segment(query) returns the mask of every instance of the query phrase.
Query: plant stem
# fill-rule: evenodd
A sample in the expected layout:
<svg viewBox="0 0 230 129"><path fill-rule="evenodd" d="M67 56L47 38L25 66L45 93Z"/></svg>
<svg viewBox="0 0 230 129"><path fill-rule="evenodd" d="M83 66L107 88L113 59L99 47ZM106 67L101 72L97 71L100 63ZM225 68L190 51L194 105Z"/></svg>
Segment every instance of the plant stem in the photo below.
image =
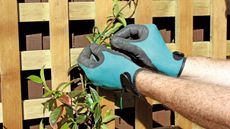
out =
<svg viewBox="0 0 230 129"><path fill-rule="evenodd" d="M109 22L109 24L107 24L104 30L101 34L101 35L98 36L95 41L97 41L99 37L100 39L103 35L104 36L105 33L110 29L111 29L112 26L111 25L115 22L119 15L118 15L114 17L112 21ZM130 0L119 10L118 14L119 14L134 0ZM100 44L102 44L105 39L107 39L106 37L104 40L99 43ZM131 15L132 16L134 13Z"/></svg>

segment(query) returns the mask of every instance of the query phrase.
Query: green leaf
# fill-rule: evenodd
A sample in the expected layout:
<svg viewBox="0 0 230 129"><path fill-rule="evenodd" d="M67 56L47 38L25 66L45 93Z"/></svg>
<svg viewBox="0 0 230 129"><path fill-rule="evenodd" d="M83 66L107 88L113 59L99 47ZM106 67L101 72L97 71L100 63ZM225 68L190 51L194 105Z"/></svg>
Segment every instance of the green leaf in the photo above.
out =
<svg viewBox="0 0 230 129"><path fill-rule="evenodd" d="M39 129L44 129L43 118L40 122L39 127Z"/></svg>
<svg viewBox="0 0 230 129"><path fill-rule="evenodd" d="M41 78L35 75L31 75L28 77L26 78L36 83L41 84L43 83Z"/></svg>
<svg viewBox="0 0 230 129"><path fill-rule="evenodd" d="M100 98L96 90L90 87L90 92L94 102L99 102L100 100Z"/></svg>
<svg viewBox="0 0 230 129"><path fill-rule="evenodd" d="M120 9L118 4L114 4L113 9L113 14L116 18L120 12Z"/></svg>
<svg viewBox="0 0 230 129"><path fill-rule="evenodd" d="M99 43L101 42L101 38L99 37L103 36L99 33L100 34L95 34L94 39L94 43L98 44Z"/></svg>
<svg viewBox="0 0 230 129"><path fill-rule="evenodd" d="M106 125L104 124L102 124L100 128L101 129L108 129Z"/></svg>
<svg viewBox="0 0 230 129"><path fill-rule="evenodd" d="M87 117L87 116L83 114L78 116L77 115L76 122L80 124L85 122L85 121Z"/></svg>
<svg viewBox="0 0 230 129"><path fill-rule="evenodd" d="M45 94L44 93L42 97L47 97L53 94L55 92L51 90L50 91L46 91Z"/></svg>
<svg viewBox="0 0 230 129"><path fill-rule="evenodd" d="M106 123L105 124L115 119L116 118L118 118L118 116L114 115L107 115L107 116L103 118L102 123Z"/></svg>
<svg viewBox="0 0 230 129"><path fill-rule="evenodd" d="M68 118L74 118L73 111L73 109L71 107L67 106L65 106L66 113Z"/></svg>
<svg viewBox="0 0 230 129"><path fill-rule="evenodd" d="M98 27L94 26L93 29L92 33L93 31L93 34L100 34L100 31Z"/></svg>
<svg viewBox="0 0 230 129"><path fill-rule="evenodd" d="M78 129L78 125L75 123L72 128L73 129Z"/></svg>
<svg viewBox="0 0 230 129"><path fill-rule="evenodd" d="M128 25L127 24L125 17L124 17L121 15L120 14L118 18L117 16L117 19L124 27Z"/></svg>
<svg viewBox="0 0 230 129"><path fill-rule="evenodd" d="M90 43L94 43L94 39L92 34L90 35L86 35L86 37Z"/></svg>
<svg viewBox="0 0 230 129"><path fill-rule="evenodd" d="M61 129L69 129L72 123L69 123L68 122L64 123L61 127Z"/></svg>
<svg viewBox="0 0 230 129"><path fill-rule="evenodd" d="M123 24L119 22L117 22L114 26L105 33L105 35L109 37L110 35L115 33L116 31L120 29L120 28Z"/></svg>
<svg viewBox="0 0 230 129"><path fill-rule="evenodd" d="M55 125L60 117L63 111L63 106L60 106L58 107L52 111L49 117L49 121L51 125Z"/></svg>
<svg viewBox="0 0 230 129"><path fill-rule="evenodd" d="M45 90L50 91L50 90L46 83L44 72L44 67L46 66L43 66L40 71L40 77L43 83Z"/></svg>
<svg viewBox="0 0 230 129"><path fill-rule="evenodd" d="M89 106L94 103L92 97L91 99L91 95L89 94L87 94L86 97L86 104Z"/></svg>
<svg viewBox="0 0 230 129"><path fill-rule="evenodd" d="M94 113L94 110L98 103L99 102L93 102L90 106L90 111Z"/></svg>
<svg viewBox="0 0 230 129"><path fill-rule="evenodd" d="M74 90L68 93L68 95L72 98L73 98L81 94L83 92L78 90Z"/></svg>
<svg viewBox="0 0 230 129"><path fill-rule="evenodd" d="M99 104L98 104L95 109L94 115L94 119L96 125L97 124L101 117L101 108Z"/></svg>
<svg viewBox="0 0 230 129"><path fill-rule="evenodd" d="M113 6L116 4L118 4L118 0L113 0Z"/></svg>
<svg viewBox="0 0 230 129"><path fill-rule="evenodd" d="M55 99L52 99L52 98L46 101L47 102L42 103L43 107L43 112L44 114L46 109L48 109L46 110L51 111L53 107L54 102L55 104Z"/></svg>
<svg viewBox="0 0 230 129"><path fill-rule="evenodd" d="M41 79L43 82L44 83L46 83L44 72L44 67L46 66L43 66L40 71L40 75Z"/></svg>

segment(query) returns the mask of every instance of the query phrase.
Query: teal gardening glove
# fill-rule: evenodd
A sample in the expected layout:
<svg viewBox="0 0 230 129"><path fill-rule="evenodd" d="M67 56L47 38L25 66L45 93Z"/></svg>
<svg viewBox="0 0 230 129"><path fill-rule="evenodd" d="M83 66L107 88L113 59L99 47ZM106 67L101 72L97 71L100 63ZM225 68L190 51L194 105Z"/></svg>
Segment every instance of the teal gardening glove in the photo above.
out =
<svg viewBox="0 0 230 129"><path fill-rule="evenodd" d="M182 53L176 52L172 53L167 47L160 33L157 28L154 24L142 25L136 25L132 24L122 29L118 32L111 38L111 42L112 48L124 53L132 57L139 62L140 62L149 68L153 69L167 75L175 77L179 77L183 69L186 59Z"/></svg>
<svg viewBox="0 0 230 129"><path fill-rule="evenodd" d="M124 89L131 91L136 94L138 94L136 89L135 86L135 76L141 69L139 66L132 62L130 58L121 53L108 49L105 46L101 45L91 44L85 48L84 49L81 53L78 59L78 62L81 68L82 68L86 75L91 81L95 86L99 86L103 88L115 90L119 90Z"/></svg>

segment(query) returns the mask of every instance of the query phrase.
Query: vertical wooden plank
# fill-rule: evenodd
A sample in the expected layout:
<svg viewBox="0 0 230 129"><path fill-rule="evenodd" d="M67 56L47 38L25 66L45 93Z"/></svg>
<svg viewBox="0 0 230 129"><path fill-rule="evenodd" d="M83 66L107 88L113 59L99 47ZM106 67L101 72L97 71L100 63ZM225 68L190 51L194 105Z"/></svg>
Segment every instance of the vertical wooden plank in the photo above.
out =
<svg viewBox="0 0 230 129"><path fill-rule="evenodd" d="M218 59L226 59L227 49L227 18L226 13L227 9L226 0L212 0L211 3L211 38L212 50L211 54L213 58Z"/></svg>
<svg viewBox="0 0 230 129"><path fill-rule="evenodd" d="M0 57L1 85L1 89L3 108L3 126L8 129L22 129L23 127L22 109L21 90L20 67L19 41L18 30L18 13L17 0L0 0L1 7L0 10L0 14L1 18L0 19L0 39L1 37L0 46Z"/></svg>
<svg viewBox="0 0 230 129"><path fill-rule="evenodd" d="M193 0L177 0L177 4L176 19L175 27L176 31L176 37L175 35L176 41L176 45L179 51L183 52L186 56L190 56L192 55L192 51L193 33ZM188 129L192 129L192 122L188 120L182 116L180 114L176 113L175 121L176 125L180 126L181 128Z"/></svg>
<svg viewBox="0 0 230 129"><path fill-rule="evenodd" d="M138 0L138 2L135 14L135 23L138 24L151 24L152 22L152 0Z"/></svg>
<svg viewBox="0 0 230 129"><path fill-rule="evenodd" d="M152 102L153 100L149 98L140 98L136 97L135 100L135 128L138 129L152 129ZM138 24L151 24L152 22L152 9L151 4L152 6L152 0L139 0L138 3L135 15L135 23Z"/></svg>
<svg viewBox="0 0 230 129"><path fill-rule="evenodd" d="M193 33L193 0L177 0L177 4L176 21L176 34L175 39L176 37L176 43L178 50L182 52L187 56L191 56L192 52Z"/></svg>
<svg viewBox="0 0 230 129"><path fill-rule="evenodd" d="M51 59L51 70L52 84L52 88L56 88L57 87L59 83L69 81L69 77L67 75L68 68L70 67L70 61L69 42L69 28L68 9L68 0L49 0L50 8L50 39Z"/></svg>
<svg viewBox="0 0 230 129"><path fill-rule="evenodd" d="M104 26L105 28L106 22L106 18L111 15L112 15L112 0L95 0L96 12L95 23L97 27L99 27L100 30L103 30ZM110 109L114 109L112 111L113 114L115 114L115 105L113 101L107 99L103 99L101 102L102 105L106 105L106 107L102 109L102 114L104 114L106 110ZM115 129L115 121L113 121L111 122L106 126L110 129ZM106 97L108 94L106 95L106 91L102 90L104 89L99 89L98 88L100 96L101 95L105 95Z"/></svg>

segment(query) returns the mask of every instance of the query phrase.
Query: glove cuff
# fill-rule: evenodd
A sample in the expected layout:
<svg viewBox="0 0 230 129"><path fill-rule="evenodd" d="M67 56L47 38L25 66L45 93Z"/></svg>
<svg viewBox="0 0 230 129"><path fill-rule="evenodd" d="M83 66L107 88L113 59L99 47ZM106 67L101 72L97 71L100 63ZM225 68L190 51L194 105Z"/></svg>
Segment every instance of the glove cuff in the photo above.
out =
<svg viewBox="0 0 230 129"><path fill-rule="evenodd" d="M179 72L177 76L178 77L180 77L185 65L186 59L188 58L184 58Z"/></svg>
<svg viewBox="0 0 230 129"><path fill-rule="evenodd" d="M147 70L145 68L141 68L137 70L136 70L133 76L133 82L130 75L128 72L126 72L120 75L120 78L122 86L126 91L130 92L139 97L142 95L138 92L138 91L136 87L136 80L135 82L136 78L135 80L137 74L143 70Z"/></svg>

